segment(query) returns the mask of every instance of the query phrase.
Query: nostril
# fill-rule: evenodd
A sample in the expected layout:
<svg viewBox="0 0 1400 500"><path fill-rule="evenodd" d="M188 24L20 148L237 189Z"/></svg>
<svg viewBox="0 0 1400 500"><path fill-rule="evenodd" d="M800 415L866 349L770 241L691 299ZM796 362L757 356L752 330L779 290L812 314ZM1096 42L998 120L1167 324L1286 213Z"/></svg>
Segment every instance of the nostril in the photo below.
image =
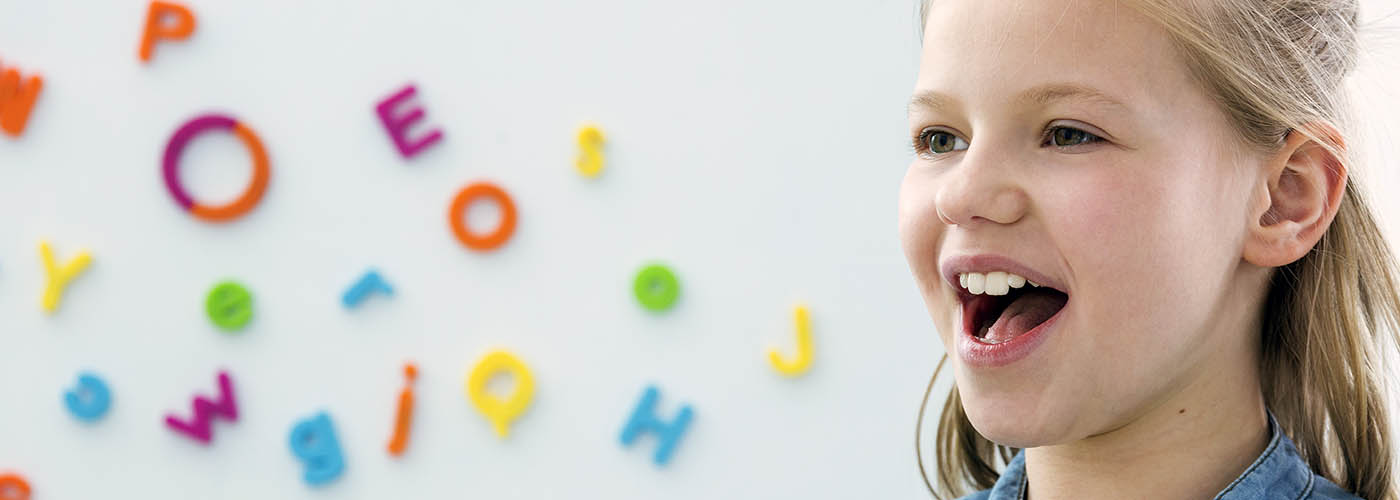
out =
<svg viewBox="0 0 1400 500"><path fill-rule="evenodd" d="M943 224L953 226L957 226L957 223L950 218L943 214L941 207L935 207L935 209L939 219Z"/></svg>

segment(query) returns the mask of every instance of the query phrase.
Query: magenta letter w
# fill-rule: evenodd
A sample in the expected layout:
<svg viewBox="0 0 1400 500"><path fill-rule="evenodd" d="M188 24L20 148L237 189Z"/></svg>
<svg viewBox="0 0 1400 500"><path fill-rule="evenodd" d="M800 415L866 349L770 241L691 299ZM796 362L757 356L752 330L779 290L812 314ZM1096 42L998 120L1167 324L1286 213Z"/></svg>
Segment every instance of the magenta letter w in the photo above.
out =
<svg viewBox="0 0 1400 500"><path fill-rule="evenodd" d="M188 422L181 421L174 415L167 415L166 420L167 426L175 431L186 435L205 444L209 443L212 437L211 430L213 417L222 416L231 421L237 421L237 408L231 379L225 371L218 374L219 394L217 400L211 401L200 396L195 397L192 404L193 410L193 418Z"/></svg>

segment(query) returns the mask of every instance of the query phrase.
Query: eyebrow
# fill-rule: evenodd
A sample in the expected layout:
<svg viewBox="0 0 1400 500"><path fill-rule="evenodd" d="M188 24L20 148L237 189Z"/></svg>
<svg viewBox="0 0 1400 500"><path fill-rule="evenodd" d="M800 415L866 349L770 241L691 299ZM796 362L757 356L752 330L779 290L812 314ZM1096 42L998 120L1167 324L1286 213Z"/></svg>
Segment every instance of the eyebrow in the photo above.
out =
<svg viewBox="0 0 1400 500"><path fill-rule="evenodd" d="M1088 103L1120 108L1125 111L1130 110L1129 106L1104 92L1088 86L1071 83L1052 83L1038 86L1023 91L1014 98L1013 102L1023 105L1034 105L1042 107L1061 100L1080 100ZM914 95L909 104L909 112L913 112L916 107L934 111L944 111L955 106L959 102L954 97L935 91L921 91Z"/></svg>

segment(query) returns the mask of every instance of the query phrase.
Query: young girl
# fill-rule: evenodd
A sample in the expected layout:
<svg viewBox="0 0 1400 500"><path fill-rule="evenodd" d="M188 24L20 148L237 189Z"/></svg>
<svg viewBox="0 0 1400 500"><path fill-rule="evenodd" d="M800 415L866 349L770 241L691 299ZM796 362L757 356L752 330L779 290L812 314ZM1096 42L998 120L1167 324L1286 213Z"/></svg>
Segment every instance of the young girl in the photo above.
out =
<svg viewBox="0 0 1400 500"><path fill-rule="evenodd" d="M915 154L900 193L900 235L908 261L948 355L956 383L945 404L937 436L936 496L984 499L1395 499L1386 384L1400 319L1394 260L1355 179L1341 85L1356 61L1357 0L1114 0L1038 1L932 0L926 3L921 67L909 113Z"/></svg>

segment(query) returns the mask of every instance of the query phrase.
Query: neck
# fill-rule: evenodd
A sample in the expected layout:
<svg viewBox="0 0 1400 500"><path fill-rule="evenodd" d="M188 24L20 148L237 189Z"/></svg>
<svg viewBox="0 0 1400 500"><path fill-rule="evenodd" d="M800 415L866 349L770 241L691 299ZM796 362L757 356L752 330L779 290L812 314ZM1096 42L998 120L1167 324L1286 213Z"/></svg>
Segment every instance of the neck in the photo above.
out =
<svg viewBox="0 0 1400 500"><path fill-rule="evenodd" d="M1210 363L1206 364L1231 369L1203 370L1179 392L1115 429L1074 442L1027 449L1024 456L1031 500L1119 498L1211 499L1239 475L1262 453L1269 439L1268 419L1258 378L1257 363ZM1246 334L1236 338L1255 339Z"/></svg>

